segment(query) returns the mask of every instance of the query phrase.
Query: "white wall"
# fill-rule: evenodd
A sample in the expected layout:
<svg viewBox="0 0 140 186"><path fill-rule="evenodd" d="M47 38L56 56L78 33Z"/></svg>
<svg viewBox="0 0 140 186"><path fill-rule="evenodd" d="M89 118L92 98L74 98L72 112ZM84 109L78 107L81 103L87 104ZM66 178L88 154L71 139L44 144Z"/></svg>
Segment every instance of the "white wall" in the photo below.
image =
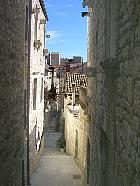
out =
<svg viewBox="0 0 140 186"><path fill-rule="evenodd" d="M33 1L32 7L35 8L36 4L39 9L37 25L37 40L40 40L41 44L40 48L38 49L37 50L34 46L34 38L35 20L35 16L34 12L32 15L31 22L31 47L30 66L30 120L29 129L30 135L35 127L36 125L36 134L38 134L38 130L41 138L43 130L44 112L44 77L45 61L45 57L43 56L44 42L44 36L45 24L40 24L40 20L45 19L45 17L41 8L40 4L38 0L35 1ZM33 110L33 96L34 82L34 78L37 78L37 86L36 105L36 110ZM41 95L41 91L42 77L43 79L43 95L42 100L40 99ZM38 144L39 146L40 141L39 139Z"/></svg>

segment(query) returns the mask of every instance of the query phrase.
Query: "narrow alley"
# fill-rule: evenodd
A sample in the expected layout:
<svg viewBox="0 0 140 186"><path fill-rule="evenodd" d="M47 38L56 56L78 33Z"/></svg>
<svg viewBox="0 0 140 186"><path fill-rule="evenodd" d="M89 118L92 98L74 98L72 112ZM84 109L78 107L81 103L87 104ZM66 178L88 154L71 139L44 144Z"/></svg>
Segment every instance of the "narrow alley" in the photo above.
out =
<svg viewBox="0 0 140 186"><path fill-rule="evenodd" d="M1 0L0 3L0 81L0 186L140 186L140 0L67 0L63 1L57 0Z"/></svg>
<svg viewBox="0 0 140 186"><path fill-rule="evenodd" d="M70 156L66 155L66 153L60 152L58 149L56 144L58 139L61 135L61 133L60 132L56 132L56 122L57 116L56 118L52 118L52 120L47 128L44 133L45 140L44 141L44 151L39 162L38 167L34 173L31 179L31 182L32 186L66 186L64 185L71 186L80 186L82 185L81 180L81 175L80 170L77 166L74 159Z"/></svg>

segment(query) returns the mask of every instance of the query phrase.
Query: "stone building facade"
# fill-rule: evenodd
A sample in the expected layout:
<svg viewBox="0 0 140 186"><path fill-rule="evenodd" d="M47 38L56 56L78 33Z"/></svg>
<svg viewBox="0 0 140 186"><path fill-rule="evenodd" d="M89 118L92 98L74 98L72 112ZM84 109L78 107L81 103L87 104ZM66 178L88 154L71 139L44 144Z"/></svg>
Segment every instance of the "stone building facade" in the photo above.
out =
<svg viewBox="0 0 140 186"><path fill-rule="evenodd" d="M23 186L24 184L24 137L24 66L25 62L24 58L25 48L24 44L25 28L25 0L16 1L7 0L9 1L2 1L0 4L0 21L1 25L0 34L0 186Z"/></svg>
<svg viewBox="0 0 140 186"><path fill-rule="evenodd" d="M65 117L65 130L66 148L66 152L74 158L80 169L82 174L82 181L84 186L88 185L89 181L89 173L90 155L89 136L89 130L88 111L88 105L86 100L87 90L85 87L81 87L79 91L79 104L73 107L71 103L70 95L68 95L66 96L64 101L65 105L64 115Z"/></svg>
<svg viewBox="0 0 140 186"><path fill-rule="evenodd" d="M87 103L85 98L87 94L87 90L86 87L87 85L86 76L82 74L69 74L69 72L66 76L64 103L64 108L65 128L66 149L66 153L70 155L74 158L78 165L81 171L83 184L84 186L87 184L89 168L88 170L89 159L88 156L89 150L87 149L88 143L88 133L89 135L88 126L88 120L87 115L88 117L87 110ZM72 84L74 84L75 82L75 85L74 89L76 90L71 90L73 89ZM82 81L84 86L80 86Z"/></svg>
<svg viewBox="0 0 140 186"><path fill-rule="evenodd" d="M43 150L43 138L44 116L44 83L45 61L45 56L43 55L43 51L45 43L45 26L46 22L48 19L46 11L43 0L33 0L32 3L31 25L31 41L30 46L31 50L30 55L30 87L29 118L29 140L30 146L29 144L30 165L30 172L32 173L34 169L35 169L40 155L42 150Z"/></svg>
<svg viewBox="0 0 140 186"><path fill-rule="evenodd" d="M140 143L139 129L140 123L140 53L139 51L140 47L140 16L139 12L140 8L140 1L136 0L127 0L129 1L121 0L89 0L89 37L88 60L88 70L87 70L89 90L89 101L91 113L90 120L90 153L90 186L136 186L140 185L140 155L139 151Z"/></svg>

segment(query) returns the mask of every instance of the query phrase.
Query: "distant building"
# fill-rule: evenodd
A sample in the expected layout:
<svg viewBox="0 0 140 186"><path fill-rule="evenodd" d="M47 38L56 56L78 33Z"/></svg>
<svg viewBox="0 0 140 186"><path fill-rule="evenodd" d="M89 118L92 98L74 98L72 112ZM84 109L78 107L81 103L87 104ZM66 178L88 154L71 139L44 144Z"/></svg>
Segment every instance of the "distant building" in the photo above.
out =
<svg viewBox="0 0 140 186"><path fill-rule="evenodd" d="M81 66L81 73L83 73L82 70L83 63L82 61L82 57L78 56L73 56L73 59L63 58L61 58L61 62L59 66L56 67L59 68L60 76L63 76L65 73L69 72L71 73L75 71L75 70L80 68Z"/></svg>
<svg viewBox="0 0 140 186"><path fill-rule="evenodd" d="M60 52L51 52L50 57L50 63L52 66L59 65L60 65Z"/></svg>
<svg viewBox="0 0 140 186"><path fill-rule="evenodd" d="M75 68L71 69L71 73L74 73L85 74L85 72L87 68L87 63L82 63L81 66L77 67L79 68L73 69Z"/></svg>
<svg viewBox="0 0 140 186"><path fill-rule="evenodd" d="M68 62L68 58L61 58L61 62L60 60L61 63L66 62Z"/></svg>
<svg viewBox="0 0 140 186"><path fill-rule="evenodd" d="M73 62L81 63L82 61L82 57L80 56L73 56Z"/></svg>

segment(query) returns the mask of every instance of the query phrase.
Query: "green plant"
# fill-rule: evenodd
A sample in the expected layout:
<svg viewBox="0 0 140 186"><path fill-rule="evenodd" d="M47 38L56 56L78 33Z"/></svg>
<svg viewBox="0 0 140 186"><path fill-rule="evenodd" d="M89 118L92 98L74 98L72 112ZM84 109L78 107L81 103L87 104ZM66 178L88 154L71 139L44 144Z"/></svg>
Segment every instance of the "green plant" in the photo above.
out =
<svg viewBox="0 0 140 186"><path fill-rule="evenodd" d="M63 134L62 136L58 138L57 145L58 148L65 148L66 144L66 142Z"/></svg>

